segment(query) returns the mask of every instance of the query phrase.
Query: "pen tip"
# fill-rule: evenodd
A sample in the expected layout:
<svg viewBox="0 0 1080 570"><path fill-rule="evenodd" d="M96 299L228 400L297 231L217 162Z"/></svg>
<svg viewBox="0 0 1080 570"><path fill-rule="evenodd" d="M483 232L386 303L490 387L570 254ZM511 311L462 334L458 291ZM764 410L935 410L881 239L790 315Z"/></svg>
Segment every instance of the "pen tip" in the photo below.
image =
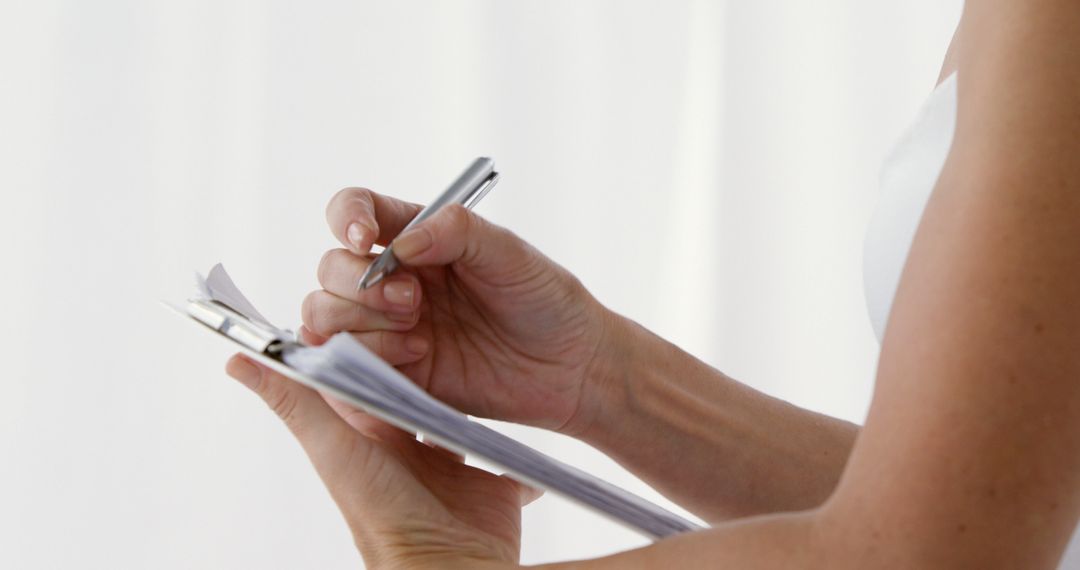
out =
<svg viewBox="0 0 1080 570"><path fill-rule="evenodd" d="M357 290L364 290L374 286L381 281L385 274L382 270L374 272L370 270L364 272L358 281L357 286Z"/></svg>
<svg viewBox="0 0 1080 570"><path fill-rule="evenodd" d="M376 285L382 281L386 274L385 272L381 271L371 273L367 273L362 276L358 284L358 290L367 289Z"/></svg>

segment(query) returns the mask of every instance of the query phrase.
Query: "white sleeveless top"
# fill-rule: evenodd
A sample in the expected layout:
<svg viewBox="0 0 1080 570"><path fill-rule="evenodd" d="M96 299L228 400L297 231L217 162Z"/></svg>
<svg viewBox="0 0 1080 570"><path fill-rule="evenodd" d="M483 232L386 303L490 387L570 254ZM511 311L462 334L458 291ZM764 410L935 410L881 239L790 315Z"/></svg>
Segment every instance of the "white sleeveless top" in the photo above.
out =
<svg viewBox="0 0 1080 570"><path fill-rule="evenodd" d="M923 107L919 115L885 160L881 171L879 201L866 236L863 265L865 296L872 325L879 342L881 341L903 267L924 209L943 167L951 146L956 126L957 80L955 72L940 83Z"/></svg>
<svg viewBox="0 0 1080 570"><path fill-rule="evenodd" d="M881 172L879 201L866 237L863 262L864 288L869 315L877 338L881 342L903 267L927 202L943 168L955 134L957 111L957 80L955 72L942 82L928 99L917 118L886 159ZM1080 532L1076 532L1059 568L1080 569Z"/></svg>

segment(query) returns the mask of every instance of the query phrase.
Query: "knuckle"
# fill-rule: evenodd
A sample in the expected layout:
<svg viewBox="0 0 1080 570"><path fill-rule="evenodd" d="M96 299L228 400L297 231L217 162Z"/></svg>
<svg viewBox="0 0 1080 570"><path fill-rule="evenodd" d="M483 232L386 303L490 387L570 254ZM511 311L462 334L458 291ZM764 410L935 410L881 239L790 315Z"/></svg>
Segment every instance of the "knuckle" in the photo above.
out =
<svg viewBox="0 0 1080 570"><path fill-rule="evenodd" d="M332 294L325 291L315 291L309 295L310 299L307 317L311 323L305 322L309 329L318 334L325 337L332 336L341 330L343 326L343 308L335 300Z"/></svg>
<svg viewBox="0 0 1080 570"><path fill-rule="evenodd" d="M350 201L358 198L363 199L369 198L372 191L366 188L360 187L347 187L340 190L333 196L328 204L328 210L332 209L341 203Z"/></svg>
<svg viewBox="0 0 1080 570"><path fill-rule="evenodd" d="M459 204L452 204L446 208L446 221L448 228L455 232L467 230L471 223L471 213L463 206Z"/></svg>
<svg viewBox="0 0 1080 570"><path fill-rule="evenodd" d="M349 197L364 199L362 200L368 201L373 193L373 191L365 187L350 187L346 189L349 193Z"/></svg>
<svg viewBox="0 0 1080 570"><path fill-rule="evenodd" d="M478 261L477 257L479 253L480 249L477 245L476 240L477 233L482 227L483 219L463 207L459 206L458 211L454 213L456 217L455 222L456 225L455 230L461 237L464 242L462 254L462 261L467 264L474 264Z"/></svg>
<svg viewBox="0 0 1080 570"><path fill-rule="evenodd" d="M314 332L319 333L317 304L321 291L312 291L306 295L302 302L301 309L302 322L306 327Z"/></svg>
<svg viewBox="0 0 1080 570"><path fill-rule="evenodd" d="M347 198L351 194L356 190L356 188L348 187L340 190L334 194L328 202L325 209L325 214L328 221L332 219L334 213Z"/></svg>
<svg viewBox="0 0 1080 570"><path fill-rule="evenodd" d="M280 388L269 392L266 397L266 403L271 410L288 425L295 423L296 411L298 400L288 389Z"/></svg>
<svg viewBox="0 0 1080 570"><path fill-rule="evenodd" d="M460 221L458 222L461 234L467 240L472 240L480 234L490 229L490 225L485 219L469 210L462 207L460 215Z"/></svg>
<svg viewBox="0 0 1080 570"><path fill-rule="evenodd" d="M385 357L387 345L386 333L382 331L369 331L359 336L358 340L370 350L381 357Z"/></svg>
<svg viewBox="0 0 1080 570"><path fill-rule="evenodd" d="M358 331L373 330L378 325L373 320L373 315L366 306L356 303L352 303L343 315L341 320L346 323L344 328L353 331Z"/></svg>
<svg viewBox="0 0 1080 570"><path fill-rule="evenodd" d="M317 266L316 272L317 280L323 285L332 254L333 250L328 250L321 256Z"/></svg>
<svg viewBox="0 0 1080 570"><path fill-rule="evenodd" d="M345 195L348 202L357 206L361 213L368 214L373 214L373 207L374 203L373 192L366 188L350 188L350 192Z"/></svg>
<svg viewBox="0 0 1080 570"><path fill-rule="evenodd" d="M387 350L389 344L388 339L388 335L384 331L379 331L374 334L375 340L375 350L377 354L384 355L388 354Z"/></svg>
<svg viewBox="0 0 1080 570"><path fill-rule="evenodd" d="M332 225L341 222L342 213L348 214L353 209L351 205L360 203L362 211L371 212L371 206L373 202L372 196L373 192L367 188L357 187L348 187L337 192L330 200L327 204L325 211L325 216L328 223Z"/></svg>
<svg viewBox="0 0 1080 570"><path fill-rule="evenodd" d="M402 208L403 208L405 217L411 219L417 215L422 211L424 207L423 205L411 202L400 202Z"/></svg>
<svg viewBox="0 0 1080 570"><path fill-rule="evenodd" d="M387 197L389 200L384 201L385 206L391 208L396 216L407 219L411 219L423 210L423 206L419 204L402 200L392 197Z"/></svg>
<svg viewBox="0 0 1080 570"><path fill-rule="evenodd" d="M324 253L319 262L317 269L317 278L321 285L325 287L333 273L333 269L339 262L341 255L346 250L340 249L331 249Z"/></svg>

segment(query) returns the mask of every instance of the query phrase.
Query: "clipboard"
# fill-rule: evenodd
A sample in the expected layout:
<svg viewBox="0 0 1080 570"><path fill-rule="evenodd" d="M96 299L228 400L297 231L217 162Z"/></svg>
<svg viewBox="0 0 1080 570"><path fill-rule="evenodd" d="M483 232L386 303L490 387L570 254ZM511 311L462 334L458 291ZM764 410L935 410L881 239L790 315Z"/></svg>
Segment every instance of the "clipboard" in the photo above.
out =
<svg viewBox="0 0 1080 570"><path fill-rule="evenodd" d="M211 271L207 279L199 278L201 295L180 306L164 304L187 321L226 340L248 357L298 383L329 394L396 427L421 434L427 439L458 454L479 457L522 483L557 494L653 540L705 528L618 487L531 448L476 422L429 396L394 368L371 353L346 333L340 333L321 347L310 347L297 340L289 331L276 328L260 315L235 286L219 263ZM438 414L405 418L403 413L394 413L364 386L360 367L338 365L332 370L313 374L298 369L286 360L301 361L300 356L309 356L318 351L343 348L357 358L370 358L383 374L396 374L409 386L401 386L405 399L423 400L446 417L453 413L456 430L447 428L436 421ZM215 279L219 291L208 284ZM499 450L513 451L508 456Z"/></svg>

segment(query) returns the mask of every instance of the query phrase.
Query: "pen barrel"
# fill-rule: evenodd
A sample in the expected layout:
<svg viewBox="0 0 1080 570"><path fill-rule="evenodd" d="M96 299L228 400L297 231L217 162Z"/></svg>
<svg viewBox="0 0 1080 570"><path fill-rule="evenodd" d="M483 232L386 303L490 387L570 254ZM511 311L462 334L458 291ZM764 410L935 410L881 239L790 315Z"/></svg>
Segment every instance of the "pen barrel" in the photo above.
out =
<svg viewBox="0 0 1080 570"><path fill-rule="evenodd" d="M432 202L422 209L400 232L403 233L430 217L447 205L457 203L469 209L487 194L499 179L499 175L494 170L494 162L491 158L481 157L475 160L449 187ZM357 285L357 289L365 289L376 284L399 267L400 263L394 254L392 242L364 272Z"/></svg>
<svg viewBox="0 0 1080 570"><path fill-rule="evenodd" d="M390 244L375 261L371 267L372 272L385 276L397 270L401 264L394 253L392 244Z"/></svg>
<svg viewBox="0 0 1080 570"><path fill-rule="evenodd" d="M475 160L445 191L423 209L402 231L407 230L426 219L445 206L455 203L464 205L469 199L471 195L482 188L484 181L491 177L494 171L494 161L487 157L480 157Z"/></svg>

